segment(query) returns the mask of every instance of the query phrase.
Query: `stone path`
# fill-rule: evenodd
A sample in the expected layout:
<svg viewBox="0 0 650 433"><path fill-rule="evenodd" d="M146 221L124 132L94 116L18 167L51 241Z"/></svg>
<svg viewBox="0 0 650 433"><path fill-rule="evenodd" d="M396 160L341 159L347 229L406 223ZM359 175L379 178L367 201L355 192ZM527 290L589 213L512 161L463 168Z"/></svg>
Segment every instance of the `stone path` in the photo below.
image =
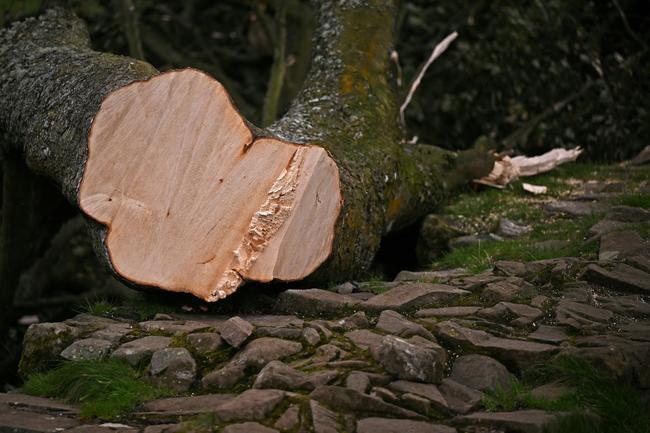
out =
<svg viewBox="0 0 650 433"><path fill-rule="evenodd" d="M555 424L562 414L529 409L515 412L486 412L484 395L507 387L528 368L565 354L592 361L613 376L647 392L650 387L650 253L648 241L635 227L650 223L650 212L639 208L606 207L601 201L589 206L578 200L553 203L552 211L580 215L598 208L605 215L591 230L601 241L598 261L564 258L527 262L498 261L491 270L473 276L460 269L430 272L401 272L394 281L381 283L383 293L375 294L366 283L349 283L330 289L286 290L262 314L231 317L187 314L158 314L151 320L139 322L119 317L108 318L82 314L60 323L31 324L24 341L21 374L27 375L57 360L119 358L140 369L143 380L174 390L179 396L147 402L115 422L80 420L77 408L48 399L16 393L0 395L0 431L31 432L137 432L219 431L231 433L312 432L318 433L349 432L366 433L541 432ZM552 381L534 391L546 397L563 392L562 386Z"/></svg>

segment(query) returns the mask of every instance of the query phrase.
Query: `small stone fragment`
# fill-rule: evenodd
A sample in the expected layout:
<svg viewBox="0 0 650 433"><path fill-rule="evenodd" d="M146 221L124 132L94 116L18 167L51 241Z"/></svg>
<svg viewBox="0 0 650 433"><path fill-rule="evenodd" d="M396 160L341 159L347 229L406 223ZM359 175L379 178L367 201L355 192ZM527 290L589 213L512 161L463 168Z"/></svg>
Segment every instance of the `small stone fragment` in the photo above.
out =
<svg viewBox="0 0 650 433"><path fill-rule="evenodd" d="M388 335L384 337L380 346L378 356L378 360L385 370L401 379L408 380L413 380L431 383L440 383L446 359L443 358L438 351L428 348L421 347L410 343L400 338Z"/></svg>
<svg viewBox="0 0 650 433"><path fill-rule="evenodd" d="M638 269L622 263L618 263L611 271L609 271L597 265L593 264L588 265L584 273L584 277L591 282L603 285L610 288L626 291L646 293L650 292L650 274Z"/></svg>
<svg viewBox="0 0 650 433"><path fill-rule="evenodd" d="M532 229L530 226L519 224L513 221L506 218L502 218L499 220L499 224L497 232L498 235L509 238L515 238L520 237L532 231Z"/></svg>
<svg viewBox="0 0 650 433"><path fill-rule="evenodd" d="M551 326L547 325L540 325L534 332L528 335L528 338L534 340L539 341L544 343L559 344L567 340L568 337L564 329L560 327Z"/></svg>
<svg viewBox="0 0 650 433"><path fill-rule="evenodd" d="M476 409L482 402L484 395L482 392L473 389L457 382L449 378L445 378L438 387L446 402L450 412L463 414Z"/></svg>
<svg viewBox="0 0 650 433"><path fill-rule="evenodd" d="M430 331L426 330L423 326L410 321L400 314L391 310L383 310L380 315L377 323L376 328L387 333L406 338L410 337L414 335L418 335L424 338L435 341L435 338Z"/></svg>
<svg viewBox="0 0 650 433"><path fill-rule="evenodd" d="M406 393L422 397L426 399L430 402L430 407L439 412L446 413L448 410L447 402L436 385L409 381L399 380L390 383L388 387L392 390L402 393ZM401 399L405 399L403 395Z"/></svg>
<svg viewBox="0 0 650 433"><path fill-rule="evenodd" d="M320 334L315 329L310 327L307 327L303 329L302 333L302 337L305 342L309 345L314 346L318 344L321 340Z"/></svg>
<svg viewBox="0 0 650 433"><path fill-rule="evenodd" d="M221 338L218 333L210 332L203 332L199 333L195 333L187 335L187 339L188 343L195 352L201 354L206 354L214 351L222 347L223 343Z"/></svg>
<svg viewBox="0 0 650 433"><path fill-rule="evenodd" d="M492 392L509 389L515 378L507 369L504 365L492 358L481 355L466 355L458 358L454 363L450 379L468 387L483 392L488 391Z"/></svg>
<svg viewBox="0 0 650 433"><path fill-rule="evenodd" d="M273 426L281 431L291 431L298 427L300 420L300 406L294 404L289 407L278 419Z"/></svg>
<svg viewBox="0 0 650 433"><path fill-rule="evenodd" d="M270 390L250 389L240 394L233 399L217 407L214 413L217 418L223 422L242 421L257 421L266 419L271 413L285 398L285 392L277 390Z"/></svg>
<svg viewBox="0 0 650 433"><path fill-rule="evenodd" d="M183 348L164 348L153 353L150 365L149 372L152 377L152 381L158 386L172 389L181 392L188 390L195 380L196 374L196 363L187 349Z"/></svg>
<svg viewBox="0 0 650 433"><path fill-rule="evenodd" d="M369 377L365 373L359 372L351 372L346 379L345 386L350 389L352 389L361 393L367 393L370 388L371 384Z"/></svg>
<svg viewBox="0 0 650 433"><path fill-rule="evenodd" d="M236 316L229 319L221 325L219 330L222 339L227 342L231 346L236 348L240 347L253 332L253 325L237 316Z"/></svg>
<svg viewBox="0 0 650 433"><path fill-rule="evenodd" d="M93 338L87 338L85 339L77 340L61 352L61 357L67 360L75 361L80 360L88 360L101 359L105 357L109 354L111 347L111 343L105 340Z"/></svg>
<svg viewBox="0 0 650 433"><path fill-rule="evenodd" d="M125 343L120 346L111 354L111 358L123 359L133 366L136 366L142 362L146 361L156 351L168 347L171 342L171 337L155 336L148 336Z"/></svg>
<svg viewBox="0 0 650 433"><path fill-rule="evenodd" d="M338 433L343 431L341 424L340 424L338 415L330 410L324 407L316 401L310 399L309 403L314 433Z"/></svg>

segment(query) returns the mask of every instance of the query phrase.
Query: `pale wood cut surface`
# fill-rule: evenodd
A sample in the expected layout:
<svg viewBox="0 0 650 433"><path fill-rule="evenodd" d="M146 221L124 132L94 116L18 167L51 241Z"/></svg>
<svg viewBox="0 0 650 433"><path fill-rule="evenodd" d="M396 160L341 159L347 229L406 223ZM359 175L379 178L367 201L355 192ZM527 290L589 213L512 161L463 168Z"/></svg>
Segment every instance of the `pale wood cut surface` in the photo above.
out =
<svg viewBox="0 0 650 433"><path fill-rule="evenodd" d="M106 242L112 264L120 275L139 284L160 287L167 290L189 292L210 301L228 296L247 279L260 281L301 279L313 272L331 253L334 227L341 203L338 167L323 148L292 144L269 138L255 139L220 84L198 70L166 72L147 81L133 83L110 94L104 101L94 121L88 140L88 158L79 191L80 206L84 212L109 227Z"/></svg>

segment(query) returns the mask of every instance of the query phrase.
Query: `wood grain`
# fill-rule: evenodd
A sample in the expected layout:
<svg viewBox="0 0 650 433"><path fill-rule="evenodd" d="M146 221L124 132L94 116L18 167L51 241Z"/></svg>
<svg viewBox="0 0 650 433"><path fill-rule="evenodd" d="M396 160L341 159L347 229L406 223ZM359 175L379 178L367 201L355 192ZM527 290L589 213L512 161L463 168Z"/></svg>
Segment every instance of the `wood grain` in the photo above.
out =
<svg viewBox="0 0 650 433"><path fill-rule="evenodd" d="M295 280L307 277L331 254L334 226L342 204L337 165L322 147L293 144L270 138L256 138L234 107L224 88L214 79L194 69L168 72L121 88L106 96L94 120L88 139L88 157L79 191L79 205L84 213L109 227L105 242L114 270L126 279L142 285L190 293L209 301L220 299L232 293L245 281Z"/></svg>

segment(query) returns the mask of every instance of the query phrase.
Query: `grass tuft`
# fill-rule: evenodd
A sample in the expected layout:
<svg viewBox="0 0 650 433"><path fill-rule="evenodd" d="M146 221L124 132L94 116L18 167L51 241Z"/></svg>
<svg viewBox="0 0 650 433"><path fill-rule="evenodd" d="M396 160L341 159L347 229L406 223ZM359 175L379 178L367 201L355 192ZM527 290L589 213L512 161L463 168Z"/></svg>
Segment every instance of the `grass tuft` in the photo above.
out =
<svg viewBox="0 0 650 433"><path fill-rule="evenodd" d="M650 433L650 416L645 409L638 391L630 385L615 380L586 361L572 357L560 357L543 367L541 375L547 379L561 380L569 385L574 391L554 400L532 397L531 387L519 381L513 381L510 388L486 395L483 402L487 411L511 411L521 409L540 409L550 411L570 412L569 416L561 417L557 431L576 433Z"/></svg>
<svg viewBox="0 0 650 433"><path fill-rule="evenodd" d="M105 359L107 360L96 360L65 362L48 372L33 374L24 384L23 389L27 394L58 398L70 403L81 404L81 417L86 418L98 417L105 419L113 419L133 409L142 402L171 394L168 390L157 388L141 380L136 370L122 360Z"/></svg>

